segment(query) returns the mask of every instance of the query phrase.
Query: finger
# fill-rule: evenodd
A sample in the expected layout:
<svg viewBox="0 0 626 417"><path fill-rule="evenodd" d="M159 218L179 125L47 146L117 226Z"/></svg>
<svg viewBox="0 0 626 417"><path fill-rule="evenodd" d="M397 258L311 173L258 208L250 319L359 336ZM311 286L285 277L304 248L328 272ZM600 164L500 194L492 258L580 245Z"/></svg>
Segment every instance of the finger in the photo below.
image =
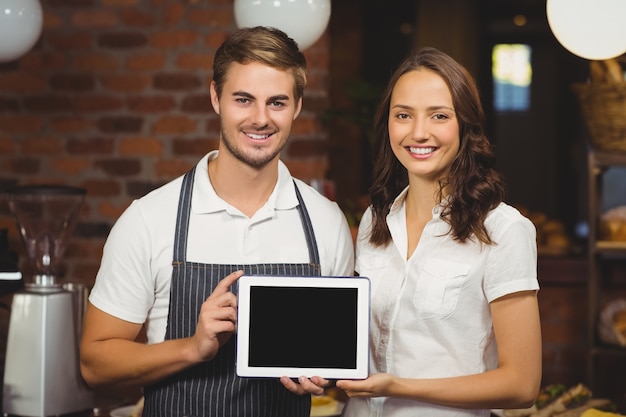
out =
<svg viewBox="0 0 626 417"><path fill-rule="evenodd" d="M229 321L235 323L237 317L237 313L236 309L232 307L225 306L220 308L212 310L208 313L206 317L213 320L224 321Z"/></svg>
<svg viewBox="0 0 626 417"><path fill-rule="evenodd" d="M314 384L320 387L327 388L331 388L329 387L333 386L332 381L323 378L318 376L314 376L309 379L314 383Z"/></svg>
<svg viewBox="0 0 626 417"><path fill-rule="evenodd" d="M311 380L304 376L301 376L297 379L301 386L305 391L315 395L323 395L324 393L324 388L321 387L312 382Z"/></svg>
<svg viewBox="0 0 626 417"><path fill-rule="evenodd" d="M351 385L352 385L350 380L337 380L335 386L336 384L336 387L345 391L349 391L351 389Z"/></svg>
<svg viewBox="0 0 626 417"><path fill-rule="evenodd" d="M244 273L241 269L230 274L225 277L218 283L213 292L224 293L229 291L230 286L234 284Z"/></svg>
<svg viewBox="0 0 626 417"><path fill-rule="evenodd" d="M368 397L371 395L365 390L358 385L360 385L358 381L348 380L340 380L336 382L336 387L344 391L348 397L352 398L355 397Z"/></svg>
<svg viewBox="0 0 626 417"><path fill-rule="evenodd" d="M280 377L280 381L285 387L287 389L291 392L296 394L301 395L305 393L305 390L298 384L294 382L291 378L284 376Z"/></svg>
<svg viewBox="0 0 626 417"><path fill-rule="evenodd" d="M244 271L242 270L237 270L228 275L220 281L220 283L216 286L222 288L226 291L228 291L231 286L242 276L244 275Z"/></svg>
<svg viewBox="0 0 626 417"><path fill-rule="evenodd" d="M237 305L237 297L231 292L219 295L213 299L214 304L220 307L230 307L236 309Z"/></svg>
<svg viewBox="0 0 626 417"><path fill-rule="evenodd" d="M228 320L234 322L236 321L237 313L237 306L236 297L231 294L223 294L222 296L214 297L209 297L202 305L198 318L203 322L210 322L214 320Z"/></svg>
<svg viewBox="0 0 626 417"><path fill-rule="evenodd" d="M214 323L213 322L212 329L215 334L234 333L236 329L234 322L226 320L222 320L224 321L218 321Z"/></svg>
<svg viewBox="0 0 626 417"><path fill-rule="evenodd" d="M237 308L237 300L236 296L232 293L228 292L229 293L212 293L205 301L202 308L205 309L228 307Z"/></svg>

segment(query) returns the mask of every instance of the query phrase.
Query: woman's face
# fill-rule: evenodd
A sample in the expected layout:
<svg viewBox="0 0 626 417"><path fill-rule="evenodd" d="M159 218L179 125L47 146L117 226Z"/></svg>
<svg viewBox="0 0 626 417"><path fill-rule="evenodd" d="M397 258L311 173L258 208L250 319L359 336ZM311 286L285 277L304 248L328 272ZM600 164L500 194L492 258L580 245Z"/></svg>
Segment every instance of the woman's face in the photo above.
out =
<svg viewBox="0 0 626 417"><path fill-rule="evenodd" d="M434 72L426 69L420 69L407 72L399 78L392 91L388 124L389 128L390 145L397 159L408 170L409 178L414 177L429 181L437 181L446 175L460 147L459 126L449 88L441 76Z"/></svg>

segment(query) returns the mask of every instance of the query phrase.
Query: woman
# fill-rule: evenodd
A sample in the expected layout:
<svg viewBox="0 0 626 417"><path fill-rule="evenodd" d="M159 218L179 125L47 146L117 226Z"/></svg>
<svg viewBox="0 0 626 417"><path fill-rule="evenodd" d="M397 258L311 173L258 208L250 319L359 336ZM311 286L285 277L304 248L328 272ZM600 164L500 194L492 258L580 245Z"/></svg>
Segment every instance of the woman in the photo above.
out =
<svg viewBox="0 0 626 417"><path fill-rule="evenodd" d="M370 191L371 204L362 217L357 242L356 272L371 279L372 296L370 377L361 381L338 380L337 384L350 398L343 416L428 416L488 416L491 408L519 408L532 406L541 384L541 339L537 295L535 227L513 207L504 203L504 185L494 167L494 154L483 129L484 116L475 82L463 67L446 54L434 48L425 48L405 60L391 78L376 116L376 130L374 181Z"/></svg>

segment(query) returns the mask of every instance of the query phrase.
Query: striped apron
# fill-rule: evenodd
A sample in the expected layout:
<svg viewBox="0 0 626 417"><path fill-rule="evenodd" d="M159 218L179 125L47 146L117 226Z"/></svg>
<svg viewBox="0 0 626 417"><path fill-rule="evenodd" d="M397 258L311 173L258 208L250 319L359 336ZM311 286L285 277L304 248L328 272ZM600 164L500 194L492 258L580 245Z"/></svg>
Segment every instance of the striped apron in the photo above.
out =
<svg viewBox="0 0 626 417"><path fill-rule="evenodd" d="M235 362L236 347L235 334L219 351L213 360L196 365L144 389L145 403L142 417L310 417L310 395L296 395L287 390L276 378L240 378L236 375ZM302 222L309 251L310 264L254 264L250 265L204 264L186 261L186 247L195 167L184 176L179 202L174 247L173 271L171 283L169 312L165 340L189 337L195 333L200 307L221 279L237 270L242 270L248 275L280 275L321 276L318 250L310 218L298 189L294 182L296 194L299 202L298 209Z"/></svg>

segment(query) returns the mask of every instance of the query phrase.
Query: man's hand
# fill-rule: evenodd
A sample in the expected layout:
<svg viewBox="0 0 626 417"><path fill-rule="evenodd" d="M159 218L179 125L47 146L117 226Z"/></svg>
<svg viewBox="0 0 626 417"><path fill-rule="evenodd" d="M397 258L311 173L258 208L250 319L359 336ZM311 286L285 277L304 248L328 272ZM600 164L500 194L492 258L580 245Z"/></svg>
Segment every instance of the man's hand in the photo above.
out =
<svg viewBox="0 0 626 417"><path fill-rule="evenodd" d="M237 307L237 298L228 288L233 284L243 275L243 271L236 271L227 276L219 282L212 293L202 305L198 319L198 325L194 336L193 337L198 355L201 361L207 361L213 359L219 350L229 339L234 333L236 329Z"/></svg>
<svg viewBox="0 0 626 417"><path fill-rule="evenodd" d="M296 394L301 395L309 393L315 395L324 395L324 388L330 385L330 381L320 377L316 376L309 378L302 376L298 378L298 383L295 382L288 377L284 376L280 378L281 383L290 391Z"/></svg>

